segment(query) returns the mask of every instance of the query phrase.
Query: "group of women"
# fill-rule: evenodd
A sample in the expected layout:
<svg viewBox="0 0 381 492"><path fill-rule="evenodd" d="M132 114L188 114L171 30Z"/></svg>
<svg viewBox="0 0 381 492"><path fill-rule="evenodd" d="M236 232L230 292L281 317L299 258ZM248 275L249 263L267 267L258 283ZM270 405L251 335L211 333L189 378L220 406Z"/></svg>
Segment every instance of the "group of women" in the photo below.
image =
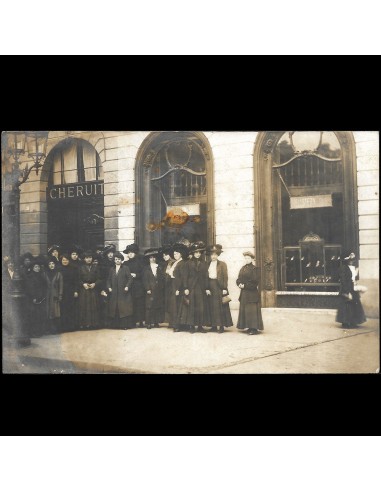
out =
<svg viewBox="0 0 381 492"><path fill-rule="evenodd" d="M49 248L47 257L41 256L33 257L29 252L22 256L20 272L25 282L26 299L25 312L30 328L30 335L35 337L50 333L102 327L121 328L144 327L150 329L166 322L175 332L186 331L190 333L224 332L226 327L232 327L233 323L229 305L228 270L226 263L219 259L223 247L218 244L208 247L200 241L189 245L183 243L148 249L143 255L139 255L139 248L135 243L127 246L123 253L117 252L114 245L98 246L95 253L88 251L82 252L80 247L74 246L68 253L62 252L57 244ZM253 252L247 251L243 253L245 264L240 270L236 283L240 291L240 305L237 328L252 335L261 333L264 329L261 312L260 277ZM359 294L355 287L355 280L358 270L353 266L354 253L346 257L340 270L340 305L336 319L346 329L366 321ZM12 268L9 262L6 274L12 278Z"/></svg>

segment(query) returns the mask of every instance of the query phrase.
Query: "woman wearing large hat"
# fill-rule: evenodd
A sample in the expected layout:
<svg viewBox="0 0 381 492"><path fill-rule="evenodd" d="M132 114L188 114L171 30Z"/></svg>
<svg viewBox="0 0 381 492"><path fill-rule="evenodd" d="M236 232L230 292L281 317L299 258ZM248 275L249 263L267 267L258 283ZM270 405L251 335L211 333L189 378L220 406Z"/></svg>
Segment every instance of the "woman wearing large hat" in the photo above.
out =
<svg viewBox="0 0 381 492"><path fill-rule="evenodd" d="M224 333L224 328L227 327L233 326L233 323L230 311L229 303L223 303L223 297L228 295L228 270L225 262L218 260L218 258L222 252L222 247L219 243L208 248L208 253L210 256L210 260L208 264L208 273L206 293L209 310L209 324L212 328L211 331L214 332ZM217 326L219 327L217 331Z"/></svg>
<svg viewBox="0 0 381 492"><path fill-rule="evenodd" d="M254 335L264 330L261 312L261 298L259 288L259 284L260 276L258 268L254 264L255 257L253 253L249 251L243 253L246 264L240 270L236 284L241 290L239 298L240 304L239 314L237 326L238 329L249 329L248 334Z"/></svg>
<svg viewBox="0 0 381 492"><path fill-rule="evenodd" d="M115 252L114 257L114 267L110 268L106 286L106 290L108 298L108 314L112 328L122 328L126 329L132 327L133 303L131 293L132 277L128 267L122 264L125 257L119 252Z"/></svg>
<svg viewBox="0 0 381 492"><path fill-rule="evenodd" d="M108 298L106 290L107 290L107 282L109 275L111 269L115 267L114 256L116 252L116 246L113 244L109 244L103 247L102 256L99 266L101 281L99 288L100 294L99 300L100 302L100 323L104 327L108 319Z"/></svg>
<svg viewBox="0 0 381 492"><path fill-rule="evenodd" d="M44 274L47 285L46 305L48 330L52 335L58 333L60 329L61 305L63 293L63 277L57 266L57 264L51 255L48 260L48 266Z"/></svg>
<svg viewBox="0 0 381 492"><path fill-rule="evenodd" d="M145 253L145 258L147 258L149 263L144 267L143 274L143 282L146 293L145 305L146 309L146 315L145 317L147 329L159 327L159 323L164 322L164 296L165 274L162 266L158 262L160 252L158 248L150 248Z"/></svg>
<svg viewBox="0 0 381 492"><path fill-rule="evenodd" d="M45 334L47 318L46 305L47 285L42 268L44 266L45 260L40 257L36 257L33 261L31 266L32 268L31 274L27 276L25 283L25 288L28 305L28 308L30 332L30 337L39 337Z"/></svg>
<svg viewBox="0 0 381 492"><path fill-rule="evenodd" d="M165 316L164 318L165 322L169 322L169 304L170 296L171 282L170 269L174 262L173 255L173 247L170 245L163 245L161 249L160 248L160 253L165 263L164 266L165 279L164 296L164 306Z"/></svg>
<svg viewBox="0 0 381 492"><path fill-rule="evenodd" d="M80 323L80 327L83 329L89 329L98 327L99 323L99 306L98 289L101 283L99 267L92 264L93 258L93 253L90 251L86 251L83 255L84 262L79 269L79 301Z"/></svg>
<svg viewBox="0 0 381 492"><path fill-rule="evenodd" d="M133 307L134 311L133 315L135 324L140 327L144 327L145 313L145 291L143 283L143 277L144 263L143 258L140 257L139 252L139 247L135 242L126 247L123 253L127 254L128 258L124 263L129 269L133 278L131 289L131 293L133 301Z"/></svg>
<svg viewBox="0 0 381 492"><path fill-rule="evenodd" d="M61 254L61 268L60 270L63 277L63 293L61 305L61 332L72 331L77 328L78 319L77 321L78 295L78 271L75 267L71 267L70 254L65 252Z"/></svg>
<svg viewBox="0 0 381 492"><path fill-rule="evenodd" d="M177 243L173 245L174 262L169 269L169 278L170 276L169 284L168 299L169 321L169 326L174 328L174 332L178 332L186 328L185 317L181 309L186 300L184 297L186 286L187 267L184 260L188 257L188 248L183 244ZM182 320L180 317L182 314Z"/></svg>
<svg viewBox="0 0 381 492"><path fill-rule="evenodd" d="M190 326L190 333L195 333L196 330L201 333L206 333L202 325L208 325L208 321L206 295L208 272L207 264L202 256L206 249L206 245L201 241L191 244L190 252L193 258L186 262L187 272L185 294L189 301L188 307L184 303L181 309L182 314L181 319L183 323Z"/></svg>

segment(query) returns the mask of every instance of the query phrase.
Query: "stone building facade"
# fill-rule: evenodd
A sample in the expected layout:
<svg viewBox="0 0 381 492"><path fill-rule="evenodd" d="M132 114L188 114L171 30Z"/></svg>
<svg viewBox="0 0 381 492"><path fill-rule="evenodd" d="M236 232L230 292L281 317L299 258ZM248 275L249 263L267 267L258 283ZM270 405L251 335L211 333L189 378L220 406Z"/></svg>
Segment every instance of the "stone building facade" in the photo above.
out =
<svg viewBox="0 0 381 492"><path fill-rule="evenodd" d="M175 222L179 209L184 211L190 240L195 238L223 245L222 259L227 262L229 270L229 285L234 309L238 306L237 274L243 262L242 251L254 251L262 271L263 305L286 307L334 307L337 294L333 274L328 269L328 259L332 264L347 250L354 250L358 257L361 283L369 288L362 300L368 316L378 316L379 278L379 132L309 132L316 142L305 143L298 132L233 132L51 131L49 135L46 161L39 175L32 174L28 182L22 185L21 200L21 249L35 254L46 253L49 243L82 242L84 247L93 247L97 242L112 243L121 251L128 243L137 242L143 249L180 238L183 227L169 227L171 220ZM316 270L314 275L305 273L312 263ZM311 278L328 284L311 285Z"/></svg>

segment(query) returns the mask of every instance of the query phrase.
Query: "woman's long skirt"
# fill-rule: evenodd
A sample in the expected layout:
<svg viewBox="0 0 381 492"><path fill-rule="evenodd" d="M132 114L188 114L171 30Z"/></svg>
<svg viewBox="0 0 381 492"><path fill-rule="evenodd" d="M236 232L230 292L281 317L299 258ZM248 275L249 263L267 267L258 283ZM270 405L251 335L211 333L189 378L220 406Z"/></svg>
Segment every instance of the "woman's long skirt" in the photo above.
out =
<svg viewBox="0 0 381 492"><path fill-rule="evenodd" d="M341 295L340 303L336 317L336 321L343 324L347 324L353 326L364 323L366 320L365 314L360 300L360 296L359 292L352 293L353 299L350 301L345 298Z"/></svg>
<svg viewBox="0 0 381 492"><path fill-rule="evenodd" d="M209 309L209 315L208 326L221 326L228 327L233 326L233 323L230 310L229 303L222 304L222 289L219 287L217 279L209 279L209 288L211 295L207 297L207 301Z"/></svg>
<svg viewBox="0 0 381 492"><path fill-rule="evenodd" d="M263 322L262 318L261 309L261 303L259 302L246 303L245 301L240 303L239 315L237 325L237 329L245 329L247 328L260 331L264 330Z"/></svg>
<svg viewBox="0 0 381 492"><path fill-rule="evenodd" d="M180 295L176 296L176 291L174 285L174 279L171 279L167 284L167 299L168 319L169 327L175 327L179 324L181 324L179 318L181 303L184 296Z"/></svg>
<svg viewBox="0 0 381 492"><path fill-rule="evenodd" d="M99 323L99 318L98 293L95 289L87 290L84 289L80 291L79 303L80 317L80 327L98 327Z"/></svg>

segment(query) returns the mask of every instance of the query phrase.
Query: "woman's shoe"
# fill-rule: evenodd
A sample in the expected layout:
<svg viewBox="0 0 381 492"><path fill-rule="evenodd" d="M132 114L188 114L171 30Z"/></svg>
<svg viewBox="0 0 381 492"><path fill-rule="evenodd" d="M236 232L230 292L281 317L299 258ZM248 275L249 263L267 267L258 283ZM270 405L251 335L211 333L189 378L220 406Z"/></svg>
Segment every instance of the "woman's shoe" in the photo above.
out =
<svg viewBox="0 0 381 492"><path fill-rule="evenodd" d="M198 326L197 331L200 333L207 333L206 329L205 331L204 328L202 326Z"/></svg>
<svg viewBox="0 0 381 492"><path fill-rule="evenodd" d="M211 330L209 331L212 332L217 332L217 327L216 326L212 326Z"/></svg>
<svg viewBox="0 0 381 492"><path fill-rule="evenodd" d="M218 333L220 334L224 333L224 327L222 326L218 329Z"/></svg>
<svg viewBox="0 0 381 492"><path fill-rule="evenodd" d="M255 329L251 329L248 331L248 335L257 335L258 333L259 332Z"/></svg>

